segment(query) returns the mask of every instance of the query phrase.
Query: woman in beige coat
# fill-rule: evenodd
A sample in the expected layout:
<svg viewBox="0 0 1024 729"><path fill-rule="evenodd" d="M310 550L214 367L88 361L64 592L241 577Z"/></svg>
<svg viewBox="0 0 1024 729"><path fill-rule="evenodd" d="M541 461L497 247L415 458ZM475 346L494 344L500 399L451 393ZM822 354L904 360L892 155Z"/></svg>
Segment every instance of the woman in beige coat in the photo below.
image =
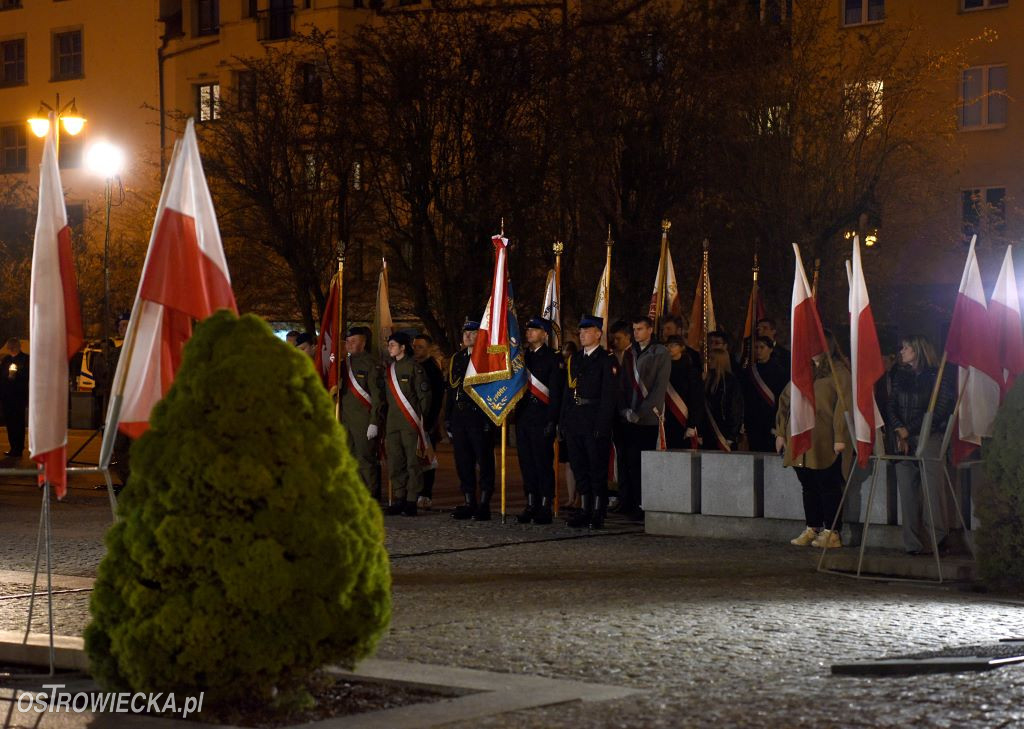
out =
<svg viewBox="0 0 1024 729"><path fill-rule="evenodd" d="M833 378L827 356L819 355L814 358L814 390L816 415L812 435L811 448L795 460L792 455L792 446L789 425L792 382L788 383L780 397L774 432L776 436L776 450L784 455L784 466L793 466L802 486L806 525L804 531L790 543L799 546L810 545L821 548L837 548L842 546L840 535L843 520L838 512L844 484L852 463L852 449L844 405L851 401L851 377L849 368L831 332L826 330L826 338L829 343L835 368L835 378ZM843 389L843 399L839 398L835 382Z"/></svg>

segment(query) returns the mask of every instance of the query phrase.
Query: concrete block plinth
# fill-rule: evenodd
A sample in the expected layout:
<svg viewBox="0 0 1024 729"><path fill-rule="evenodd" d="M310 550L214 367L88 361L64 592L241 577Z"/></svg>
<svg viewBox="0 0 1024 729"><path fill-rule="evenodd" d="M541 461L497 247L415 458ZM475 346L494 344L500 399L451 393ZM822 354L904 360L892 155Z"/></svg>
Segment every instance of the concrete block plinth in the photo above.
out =
<svg viewBox="0 0 1024 729"><path fill-rule="evenodd" d="M671 450L669 451L643 451L641 463L641 475L642 505L644 510L650 512L700 513L701 509L701 452L686 450Z"/></svg>
<svg viewBox="0 0 1024 729"><path fill-rule="evenodd" d="M764 487L762 454L756 453L728 453L712 451L704 451L701 456L701 514L727 516L764 517Z"/></svg>
<svg viewBox="0 0 1024 729"><path fill-rule="evenodd" d="M764 518L797 520L803 523L805 519L802 497L802 489L794 469L790 467L783 467L783 457L769 455L763 455L764 501Z"/></svg>

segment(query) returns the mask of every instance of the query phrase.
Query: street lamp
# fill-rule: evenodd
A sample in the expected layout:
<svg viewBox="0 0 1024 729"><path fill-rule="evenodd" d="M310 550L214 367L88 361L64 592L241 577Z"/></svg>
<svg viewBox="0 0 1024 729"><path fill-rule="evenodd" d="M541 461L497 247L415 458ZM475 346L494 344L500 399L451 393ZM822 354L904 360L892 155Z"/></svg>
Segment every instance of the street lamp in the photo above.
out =
<svg viewBox="0 0 1024 729"><path fill-rule="evenodd" d="M112 200L112 181L119 176L124 164L124 153L120 148L106 141L97 141L86 151L85 160L87 169L105 178L105 229L103 253L103 271L104 283L103 306L103 329L104 365L108 370L105 374L105 379L109 384L110 352L110 334L109 330L110 320L109 302L110 298L109 269L109 253L110 219Z"/></svg>
<svg viewBox="0 0 1024 729"><path fill-rule="evenodd" d="M55 105L51 106L45 102L40 102L40 107L36 115L27 121L33 133L39 138L45 137L49 131L49 123L48 112L53 112L69 135L74 136L80 133L86 120L78 112L74 97L65 105L61 107L59 92L56 96ZM55 141L58 145L56 151L59 156L59 133Z"/></svg>

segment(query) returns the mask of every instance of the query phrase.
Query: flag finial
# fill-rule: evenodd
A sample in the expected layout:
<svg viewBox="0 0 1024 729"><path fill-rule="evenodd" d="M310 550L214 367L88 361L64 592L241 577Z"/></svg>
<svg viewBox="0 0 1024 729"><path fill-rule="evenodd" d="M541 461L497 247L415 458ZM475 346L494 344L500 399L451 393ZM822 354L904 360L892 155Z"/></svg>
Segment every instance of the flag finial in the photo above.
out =
<svg viewBox="0 0 1024 729"><path fill-rule="evenodd" d="M672 225L670 221L664 218L661 222L661 227L663 234L667 234Z"/></svg>
<svg viewBox="0 0 1024 729"><path fill-rule="evenodd" d="M562 254L564 249L564 243L560 240L556 240L553 245L552 249L555 255L558 256Z"/></svg>
<svg viewBox="0 0 1024 729"><path fill-rule="evenodd" d="M505 234L504 223L504 219L502 216L500 219L500 234L503 238Z"/></svg>
<svg viewBox="0 0 1024 729"><path fill-rule="evenodd" d="M612 238L611 226L609 223L607 235L606 244L609 249L613 246L614 242Z"/></svg>

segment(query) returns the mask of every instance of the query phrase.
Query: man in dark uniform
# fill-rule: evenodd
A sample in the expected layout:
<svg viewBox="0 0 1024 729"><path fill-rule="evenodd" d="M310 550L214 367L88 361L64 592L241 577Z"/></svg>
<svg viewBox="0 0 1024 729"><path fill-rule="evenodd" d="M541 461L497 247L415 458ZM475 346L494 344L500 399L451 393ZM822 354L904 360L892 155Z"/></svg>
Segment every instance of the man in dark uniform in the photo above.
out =
<svg viewBox="0 0 1024 729"><path fill-rule="evenodd" d="M413 343L414 360L422 366L426 374L431 392L431 406L424 419L425 430L436 444L436 431L444 397L444 375L430 351L433 344L433 339L429 334L421 333L414 336ZM436 475L436 469L429 469L423 472L423 488L417 502L419 508L429 508L432 503L433 488Z"/></svg>
<svg viewBox="0 0 1024 729"><path fill-rule="evenodd" d="M4 455L11 458L19 458L23 455L25 440L26 418L26 408L28 403L29 383L29 356L22 351L19 338L10 338L5 345L9 353L0 362L0 395L10 448Z"/></svg>
<svg viewBox="0 0 1024 729"><path fill-rule="evenodd" d="M390 515L417 516L417 500L422 487L423 462L429 459L428 444L422 443L419 425L423 415L430 410L430 389L423 368L413 360L411 341L407 334L398 331L388 338L388 352L392 359L385 376L385 389L387 406L385 439L389 473L395 501L385 512Z"/></svg>
<svg viewBox="0 0 1024 729"><path fill-rule="evenodd" d="M445 427L453 446L456 469L465 503L455 508L453 515L455 519L463 520L472 518L485 521L491 518L490 503L495 481L494 436L495 429L490 419L470 397L463 387L466 372L479 326L478 322L467 320L463 328L463 348L451 358L448 370ZM479 467L479 503L477 499L477 467Z"/></svg>
<svg viewBox="0 0 1024 729"><path fill-rule="evenodd" d="M378 467L378 438L383 417L385 395L382 369L379 357L367 351L371 333L369 328L361 326L348 329L345 340L346 356L340 371L342 380L339 384L341 399L341 421L347 432L349 447L358 464L361 477L374 498L380 498L380 481Z"/></svg>
<svg viewBox="0 0 1024 729"><path fill-rule="evenodd" d="M619 373L615 357L600 346L603 322L601 317L587 315L582 318L579 325L580 350L571 356L566 368L566 385L560 422L568 444L570 461L584 508L566 523L572 528L602 528L607 508L607 481L612 429L616 405L616 382Z"/></svg>
<svg viewBox="0 0 1024 729"><path fill-rule="evenodd" d="M554 495L554 438L561 407L562 392L564 385L564 359L546 344L552 330L552 321L538 317L530 320L525 327L526 344L525 363L529 376L529 389L516 407L516 432L518 457L528 505L517 517L518 523L550 524L552 520L552 506Z"/></svg>

